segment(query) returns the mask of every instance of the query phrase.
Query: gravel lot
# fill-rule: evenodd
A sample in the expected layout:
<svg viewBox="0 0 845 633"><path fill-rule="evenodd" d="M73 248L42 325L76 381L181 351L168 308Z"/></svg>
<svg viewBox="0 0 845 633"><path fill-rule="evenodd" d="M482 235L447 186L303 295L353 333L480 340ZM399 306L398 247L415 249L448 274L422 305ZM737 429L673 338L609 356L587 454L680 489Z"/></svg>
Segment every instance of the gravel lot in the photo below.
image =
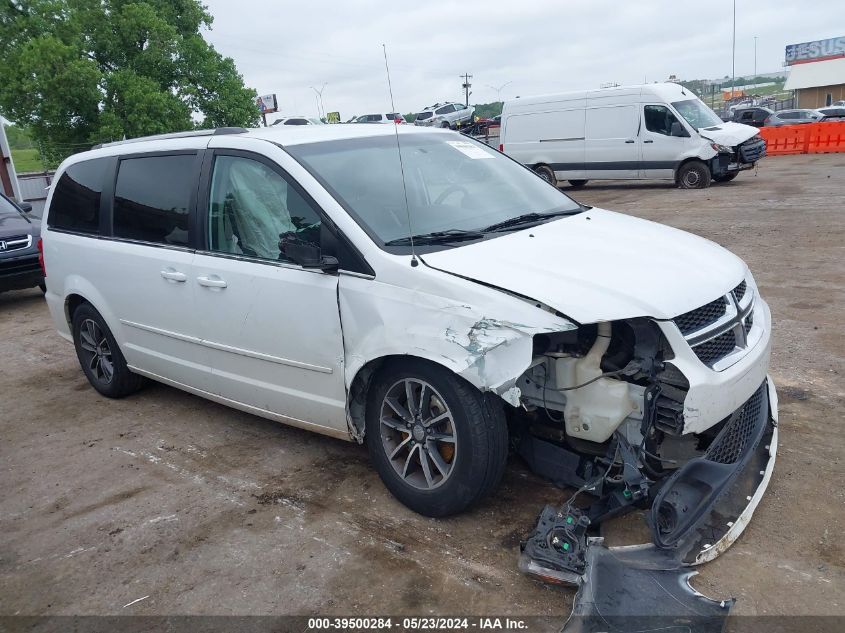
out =
<svg viewBox="0 0 845 633"><path fill-rule="evenodd" d="M533 582L516 571L517 548L544 503L561 501L563 494L530 474L513 458L502 486L487 502L464 516L438 521L417 516L392 499L369 466L364 447L281 426L154 383L122 402L103 399L86 383L71 346L55 335L39 290L0 294L0 470L0 615L15 614L499 614L567 616L574 592ZM573 194L581 201L676 226L720 243L747 260L773 313L775 332L772 372L780 395L781 448L770 488L745 535L725 555L703 568L693 584L711 597L737 597L736 614L845 614L845 423L845 340L842 323L845 300L845 154L767 158L758 171L703 191L682 191L665 184L591 183ZM638 514L609 527L610 543L635 542L645 534ZM660 270L643 283L660 283Z"/></svg>

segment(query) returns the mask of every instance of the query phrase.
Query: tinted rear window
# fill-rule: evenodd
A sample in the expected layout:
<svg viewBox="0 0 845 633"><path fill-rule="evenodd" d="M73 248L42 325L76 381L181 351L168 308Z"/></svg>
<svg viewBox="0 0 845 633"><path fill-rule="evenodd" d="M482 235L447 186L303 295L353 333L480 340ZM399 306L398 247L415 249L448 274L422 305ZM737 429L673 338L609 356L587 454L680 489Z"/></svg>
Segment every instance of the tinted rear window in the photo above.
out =
<svg viewBox="0 0 845 633"><path fill-rule="evenodd" d="M92 234L99 234L100 202L107 166L107 159L95 159L74 164L67 168L56 185L48 214L48 227Z"/></svg>
<svg viewBox="0 0 845 633"><path fill-rule="evenodd" d="M113 226L115 236L125 238L172 245L188 245L189 209L192 188L196 189L195 174L196 155L175 155L125 159L120 162L115 190Z"/></svg>
<svg viewBox="0 0 845 633"><path fill-rule="evenodd" d="M417 120L424 120L432 117L433 113L431 112L422 112L417 114L416 119Z"/></svg>

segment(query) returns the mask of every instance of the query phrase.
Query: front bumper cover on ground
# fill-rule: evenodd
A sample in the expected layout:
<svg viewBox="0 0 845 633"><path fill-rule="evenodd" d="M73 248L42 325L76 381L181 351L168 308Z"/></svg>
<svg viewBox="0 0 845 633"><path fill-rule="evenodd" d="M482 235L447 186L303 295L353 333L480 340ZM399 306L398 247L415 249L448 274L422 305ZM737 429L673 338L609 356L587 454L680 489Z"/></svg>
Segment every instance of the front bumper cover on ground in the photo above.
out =
<svg viewBox="0 0 845 633"><path fill-rule="evenodd" d="M665 482L653 502L649 521L653 534L653 544L607 548L601 538L589 538L586 514L568 504L560 508L546 506L532 535L522 544L519 568L526 573L549 582L578 586L572 615L563 631L635 631L677 627L698 633L721 631L734 600L712 600L701 595L688 584L695 572L688 568L711 560L729 548L747 525L770 481L778 446L777 397L769 377L751 397L731 416L703 456L689 461Z"/></svg>

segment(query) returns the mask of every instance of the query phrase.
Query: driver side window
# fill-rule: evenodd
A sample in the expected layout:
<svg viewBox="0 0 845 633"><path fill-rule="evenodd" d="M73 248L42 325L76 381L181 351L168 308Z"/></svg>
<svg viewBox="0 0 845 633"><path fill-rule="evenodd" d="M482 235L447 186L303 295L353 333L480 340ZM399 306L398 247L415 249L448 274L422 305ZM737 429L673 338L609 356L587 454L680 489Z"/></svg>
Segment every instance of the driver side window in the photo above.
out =
<svg viewBox="0 0 845 633"><path fill-rule="evenodd" d="M671 136L672 124L679 123L678 119L667 107L659 105L644 105L644 117L646 129L652 132L668 136Z"/></svg>
<svg viewBox="0 0 845 633"><path fill-rule="evenodd" d="M277 172L261 162L246 158L223 155L216 157L214 162L209 203L208 242L211 251L278 261L288 261L280 252L279 243L282 235L319 246L321 220L319 215L305 199Z"/></svg>

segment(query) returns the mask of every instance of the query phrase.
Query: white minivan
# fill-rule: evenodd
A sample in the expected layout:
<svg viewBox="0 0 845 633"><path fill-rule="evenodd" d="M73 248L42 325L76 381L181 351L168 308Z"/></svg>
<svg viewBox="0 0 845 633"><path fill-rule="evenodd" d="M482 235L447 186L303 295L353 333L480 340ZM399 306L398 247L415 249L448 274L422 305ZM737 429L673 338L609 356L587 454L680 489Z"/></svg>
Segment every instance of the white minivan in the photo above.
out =
<svg viewBox="0 0 845 633"><path fill-rule="evenodd" d="M604 472L602 484L587 487L617 513L652 503L661 542L689 539L695 555L706 542L713 556L736 538L756 504L745 501L765 491L777 446L776 397L768 371L771 341L771 315L744 261L714 243L669 227L580 204L498 151L451 131L409 126L326 125L204 131L115 143L67 158L55 174L39 244L46 273L46 300L58 332L74 344L83 371L94 388L107 397L126 397L151 379L266 418L365 444L388 489L413 510L436 517L458 512L495 490L511 447L544 476L581 488ZM727 499L733 505L708 514L711 504ZM705 475L712 495L696 496Z"/></svg>
<svg viewBox="0 0 845 633"><path fill-rule="evenodd" d="M752 168L765 155L766 145L756 128L732 122L724 122L691 91L676 83L655 83L516 99L506 102L503 107L500 150L532 169L549 182L567 181L574 186L582 186L592 179L666 179L675 181L681 188L705 188L712 182L732 181L740 171Z"/></svg>

